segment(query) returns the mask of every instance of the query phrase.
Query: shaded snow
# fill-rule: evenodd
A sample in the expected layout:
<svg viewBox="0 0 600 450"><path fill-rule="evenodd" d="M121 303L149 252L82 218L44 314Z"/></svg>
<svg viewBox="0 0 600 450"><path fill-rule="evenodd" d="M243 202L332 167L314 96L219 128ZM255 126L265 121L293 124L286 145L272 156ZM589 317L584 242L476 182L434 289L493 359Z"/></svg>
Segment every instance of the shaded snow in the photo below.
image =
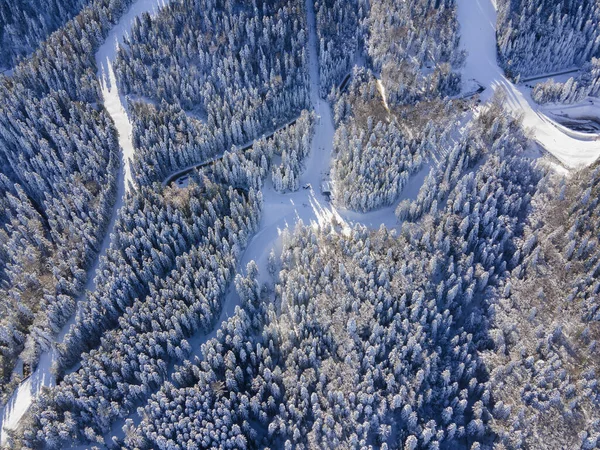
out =
<svg viewBox="0 0 600 450"><path fill-rule="evenodd" d="M589 99L579 103L566 105L560 104L543 105L541 109L550 117L557 122L557 127L566 134L577 139L594 141L599 139L600 117L600 102L596 99ZM594 124L586 131L576 131L566 126L569 123L573 125L590 123Z"/></svg>
<svg viewBox="0 0 600 450"><path fill-rule="evenodd" d="M529 90L526 86L516 86L506 78L496 59L496 3L492 0L457 0L458 19L461 26L461 44L468 53L466 64L463 70L463 79L467 82L474 79L487 88L481 95L482 101L489 100L496 89L503 89L506 93L506 106L513 113L523 115L523 125L533 130L533 138L545 149L567 167L574 168L592 164L600 155L600 144L571 135L567 135L557 124L543 113L543 109L532 100Z"/></svg>

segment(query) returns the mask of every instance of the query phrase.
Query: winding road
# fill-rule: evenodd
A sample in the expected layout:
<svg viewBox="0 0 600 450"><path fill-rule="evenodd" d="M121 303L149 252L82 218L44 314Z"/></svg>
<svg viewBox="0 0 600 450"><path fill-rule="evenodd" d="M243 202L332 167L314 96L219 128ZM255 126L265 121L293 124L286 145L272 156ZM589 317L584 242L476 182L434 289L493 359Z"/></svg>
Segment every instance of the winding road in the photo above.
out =
<svg viewBox="0 0 600 450"><path fill-rule="evenodd" d="M506 94L506 108L515 114L522 114L524 126L532 130L534 139L565 166L572 169L589 165L596 161L600 155L600 143L568 135L552 120L544 114L543 109L532 100L529 88L519 85L515 85L507 79L497 62L496 29L496 21L497 13L495 0L457 0L457 12L461 35L461 45L468 53L465 67L463 71L463 82L467 83L473 79L487 88L481 95L482 101L489 100L497 89L502 89Z"/></svg>

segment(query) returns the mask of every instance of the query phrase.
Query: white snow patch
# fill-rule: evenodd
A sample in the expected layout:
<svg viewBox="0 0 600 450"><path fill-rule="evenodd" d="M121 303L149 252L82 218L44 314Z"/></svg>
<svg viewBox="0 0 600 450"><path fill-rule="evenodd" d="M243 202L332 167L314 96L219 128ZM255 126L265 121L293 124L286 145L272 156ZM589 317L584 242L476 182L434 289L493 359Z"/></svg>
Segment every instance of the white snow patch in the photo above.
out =
<svg viewBox="0 0 600 450"><path fill-rule="evenodd" d="M524 86L515 86L505 76L496 59L496 3L492 0L457 0L458 19L461 26L461 44L468 53L466 64L463 70L463 80L474 79L487 88L481 95L482 101L488 100L497 88L506 91L506 106L513 113L523 115L523 125L533 130L534 139L568 168L575 168L592 164L600 155L600 147L599 143L568 135L543 113L543 109L532 100L528 88Z"/></svg>
<svg viewBox="0 0 600 450"><path fill-rule="evenodd" d="M376 82L377 84L378 89L382 98L383 103L385 108L388 113L390 112L389 106L387 100L385 88L381 80L381 79L378 78Z"/></svg>

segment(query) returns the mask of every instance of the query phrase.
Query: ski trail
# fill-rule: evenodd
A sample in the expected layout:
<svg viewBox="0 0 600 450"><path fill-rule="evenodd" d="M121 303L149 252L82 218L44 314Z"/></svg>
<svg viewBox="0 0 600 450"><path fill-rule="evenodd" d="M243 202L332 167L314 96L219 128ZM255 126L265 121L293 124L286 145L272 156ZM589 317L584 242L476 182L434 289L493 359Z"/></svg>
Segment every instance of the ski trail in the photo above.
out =
<svg viewBox="0 0 600 450"><path fill-rule="evenodd" d="M98 79L100 83L104 106L111 117L119 134L119 143L123 152L124 182L126 191L130 190L129 186L133 182L130 169L130 162L134 154L134 149L132 139L132 125L129 119L126 108L127 104L125 97L120 93L113 68L113 63L117 55L119 46L123 44L124 39L129 33L136 19L144 13L156 14L160 8L166 6L171 0L137 0L121 18L118 24L111 30L104 43L97 52L95 57L98 70Z"/></svg>
<svg viewBox="0 0 600 450"><path fill-rule="evenodd" d="M496 3L492 0L457 0L457 14L461 32L461 46L468 52L466 64L463 70L463 80L467 82L474 79L487 89L481 94L482 101L489 100L498 88L506 93L505 105L512 114L523 116L523 125L532 130L534 139L544 148L570 169L592 164L600 155L600 142L585 140L564 134L556 123L544 114L542 108L532 100L529 89L523 86L516 86L507 79L497 62L496 29Z"/></svg>
<svg viewBox="0 0 600 450"><path fill-rule="evenodd" d="M85 291L91 291L95 289L95 276L98 269L100 260L105 256L110 244L118 211L123 204L126 193L132 183L131 173L129 165L134 153L132 138L132 126L126 111L126 99L120 94L113 69L113 62L117 55L118 47L129 32L136 18L145 12L155 14L159 8L165 5L170 0L137 0L113 28L104 43L98 50L96 54L96 61L98 69L98 78L101 88L103 103L112 119L119 134L119 144L122 150L123 162L117 175L117 194L110 221L99 252L94 264L90 269ZM55 385L56 381L50 369L56 355L54 347L42 353L38 364L31 376L24 380L15 391L3 409L0 415L0 445L5 445L7 436L4 430L12 430L16 428L24 415L43 387L50 387ZM57 342L61 342L74 320L74 315L57 336Z"/></svg>

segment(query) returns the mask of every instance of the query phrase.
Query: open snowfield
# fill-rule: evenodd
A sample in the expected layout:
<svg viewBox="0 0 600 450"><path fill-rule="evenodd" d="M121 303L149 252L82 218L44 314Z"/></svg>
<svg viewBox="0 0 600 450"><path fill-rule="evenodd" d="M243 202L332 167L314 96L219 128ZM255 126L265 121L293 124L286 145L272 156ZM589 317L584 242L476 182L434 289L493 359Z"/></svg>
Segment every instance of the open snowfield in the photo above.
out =
<svg viewBox="0 0 600 450"><path fill-rule="evenodd" d="M463 71L464 83L475 80L487 88L481 95L482 101L488 100L498 88L506 91L506 105L514 114L523 114L523 125L532 130L534 139L545 149L567 167L575 168L592 164L600 155L600 142L592 141L568 134L544 113L544 109L533 101L527 86L516 86L506 78L496 59L496 0L457 0L458 19L461 27L461 40L463 48L468 52L466 65Z"/></svg>
<svg viewBox="0 0 600 450"><path fill-rule="evenodd" d="M133 25L135 18L146 12L154 14L170 0L138 0L122 17L117 25L112 29L107 38L96 54L96 61L98 68L98 77L101 87L105 107L111 116L119 134L119 143L123 152L123 163L118 176L117 197L113 210L110 222L97 259L94 265L90 270L86 290L95 290L95 275L100 259L104 257L110 245L112 231L114 227L118 210L122 206L125 193L130 186L131 178L129 163L133 155L134 150L132 142L132 127L125 108L126 104L125 98L120 95L112 66L117 54L118 47ZM9 400L0 415L0 445L4 445L6 438L5 429L14 429L33 401L43 387L49 387L55 385L55 380L50 370L55 355L53 347L42 353L38 366L31 376L22 383ZM73 316L59 334L57 338L58 342L62 341L69 327L75 321Z"/></svg>

